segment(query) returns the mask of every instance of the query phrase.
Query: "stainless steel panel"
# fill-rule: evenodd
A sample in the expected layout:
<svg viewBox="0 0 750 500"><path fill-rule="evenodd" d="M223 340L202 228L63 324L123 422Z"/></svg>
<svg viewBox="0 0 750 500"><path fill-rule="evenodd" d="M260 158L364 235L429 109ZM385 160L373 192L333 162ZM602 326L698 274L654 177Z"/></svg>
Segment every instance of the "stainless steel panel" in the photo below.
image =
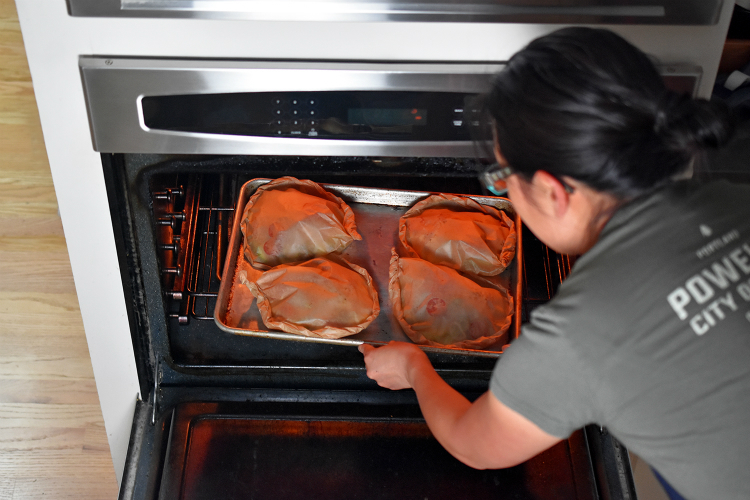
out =
<svg viewBox="0 0 750 500"><path fill-rule="evenodd" d="M369 0L98 0L68 0L69 10L73 16L170 17L218 18L272 21L350 21L376 22L385 21L448 22L513 22L562 24L569 23L642 24L683 24L704 25L716 23L723 0L645 0L635 3L618 0L569 0L565 1L531 0L524 1L476 0L469 3L458 0L437 0L417 2L410 0L373 1Z"/></svg>
<svg viewBox="0 0 750 500"><path fill-rule="evenodd" d="M343 199L353 210L363 242L352 244L343 254L344 258L367 269L376 285L381 309L380 314L370 326L358 334L338 339L326 339L307 337L279 331L269 331L264 326L251 295L238 278L238 259L242 259L242 244L243 238L240 226L245 205L257 188L266 183L270 179L256 179L246 183L242 188L239 198L219 292L214 313L214 319L219 328L230 333L283 340L348 345L358 345L363 343L384 344L392 340L411 342L393 316L388 294L390 249L398 246L398 221L407 208L430 194L422 191L407 191L324 184L325 188ZM508 342L519 337L522 293L522 245L520 231L520 221L508 199L495 197L469 196L477 202L503 210L515 221L517 229L517 241L516 256L507 270L500 275L489 280L507 289L514 300L514 315L508 333ZM484 350L457 349L448 347L442 348L423 346L425 350L435 352L451 352L474 356L491 357L500 356L503 347L502 342ZM246 265L247 270L258 273ZM238 325L238 320L244 324Z"/></svg>
<svg viewBox="0 0 750 500"><path fill-rule="evenodd" d="M95 57L81 57L79 61L90 119L94 149L101 152L125 153L204 154L231 154L335 156L473 157L476 153L475 145L470 141L441 142L334 140L255 137L152 130L145 125L140 101L144 96L246 92L366 90L430 91L480 93L488 90L491 76L503 67L496 64L390 64L342 63L276 63L272 62L123 59Z"/></svg>

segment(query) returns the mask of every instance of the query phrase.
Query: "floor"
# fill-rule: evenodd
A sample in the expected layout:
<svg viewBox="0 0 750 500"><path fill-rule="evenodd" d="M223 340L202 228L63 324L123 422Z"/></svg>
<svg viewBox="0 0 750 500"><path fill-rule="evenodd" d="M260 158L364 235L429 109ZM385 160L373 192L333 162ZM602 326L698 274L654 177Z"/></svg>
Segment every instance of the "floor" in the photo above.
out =
<svg viewBox="0 0 750 500"><path fill-rule="evenodd" d="M62 229L17 17L13 0L0 0L0 186L0 500L43 498L56 499L116 499L118 490L107 441Z"/></svg>
<svg viewBox="0 0 750 500"><path fill-rule="evenodd" d="M637 456L631 453L630 455L631 465L633 472L638 500L669 500L667 495L653 473L649 465Z"/></svg>

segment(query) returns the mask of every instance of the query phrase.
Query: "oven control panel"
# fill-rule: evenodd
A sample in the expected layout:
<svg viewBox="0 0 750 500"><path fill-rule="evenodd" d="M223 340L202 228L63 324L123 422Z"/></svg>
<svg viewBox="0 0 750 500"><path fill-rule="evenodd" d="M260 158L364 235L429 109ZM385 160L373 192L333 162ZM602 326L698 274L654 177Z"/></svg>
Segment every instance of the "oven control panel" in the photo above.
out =
<svg viewBox="0 0 750 500"><path fill-rule="evenodd" d="M243 136L324 139L395 141L467 141L476 136L483 123L480 100L476 94L452 92L392 91L323 91L319 92L268 92L147 96L142 99L143 118L145 126L152 130L161 130Z"/></svg>

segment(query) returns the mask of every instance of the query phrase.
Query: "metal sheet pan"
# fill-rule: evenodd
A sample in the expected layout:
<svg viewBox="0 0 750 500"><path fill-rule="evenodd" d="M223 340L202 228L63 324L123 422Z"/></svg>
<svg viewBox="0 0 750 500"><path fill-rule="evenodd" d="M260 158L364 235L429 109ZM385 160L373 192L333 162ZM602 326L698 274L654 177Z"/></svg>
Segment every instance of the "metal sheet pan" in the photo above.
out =
<svg viewBox="0 0 750 500"><path fill-rule="evenodd" d="M237 204L233 227L214 315L216 324L223 330L233 334L255 336L291 341L317 342L354 346L364 343L381 345L393 340L411 342L393 316L388 293L389 263L393 246L399 249L398 228L399 219L412 205L434 193L418 191L389 190L330 184L321 184L324 188L342 198L354 212L358 230L364 239L354 242L343 254L344 258L367 269L376 285L380 301L381 312L376 320L359 334L339 339L322 339L266 329L252 295L245 285L239 283L238 272L245 270L249 279L260 274L247 263L242 254L243 237L240 225L246 203L255 191L271 179L253 179L242 186ZM499 356L508 342L519 336L522 293L522 249L520 221L509 200L504 198L483 196L469 196L476 201L503 210L515 221L517 233L516 255L508 269L492 280L508 289L514 300L515 312L507 337L482 350L421 346L427 351L445 351L477 356Z"/></svg>

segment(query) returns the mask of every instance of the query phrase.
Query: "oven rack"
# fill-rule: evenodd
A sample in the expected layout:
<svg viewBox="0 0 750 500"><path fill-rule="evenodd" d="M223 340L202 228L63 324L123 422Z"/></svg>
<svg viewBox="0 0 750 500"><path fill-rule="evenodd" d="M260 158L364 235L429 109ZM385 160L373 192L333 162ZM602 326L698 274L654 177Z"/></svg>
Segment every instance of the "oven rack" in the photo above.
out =
<svg viewBox="0 0 750 500"><path fill-rule="evenodd" d="M235 213L237 176L220 174L216 176L188 175L184 187L173 187L154 192L152 197L155 204L160 200L167 201L167 209L157 216L157 223L169 228L161 237L166 240L158 245L162 253L162 272L167 296L170 300L168 315L169 319L176 319L179 325L186 325L192 320L213 320L213 312L220 285L226 252Z"/></svg>
<svg viewBox="0 0 750 500"><path fill-rule="evenodd" d="M186 287L186 292L190 305L190 317L199 320L213 320L213 312L220 282L226 248L221 248L222 230L229 231L222 225L222 218L227 215L234 217L234 208L214 207L199 207L196 246L194 253L195 264L188 276Z"/></svg>

